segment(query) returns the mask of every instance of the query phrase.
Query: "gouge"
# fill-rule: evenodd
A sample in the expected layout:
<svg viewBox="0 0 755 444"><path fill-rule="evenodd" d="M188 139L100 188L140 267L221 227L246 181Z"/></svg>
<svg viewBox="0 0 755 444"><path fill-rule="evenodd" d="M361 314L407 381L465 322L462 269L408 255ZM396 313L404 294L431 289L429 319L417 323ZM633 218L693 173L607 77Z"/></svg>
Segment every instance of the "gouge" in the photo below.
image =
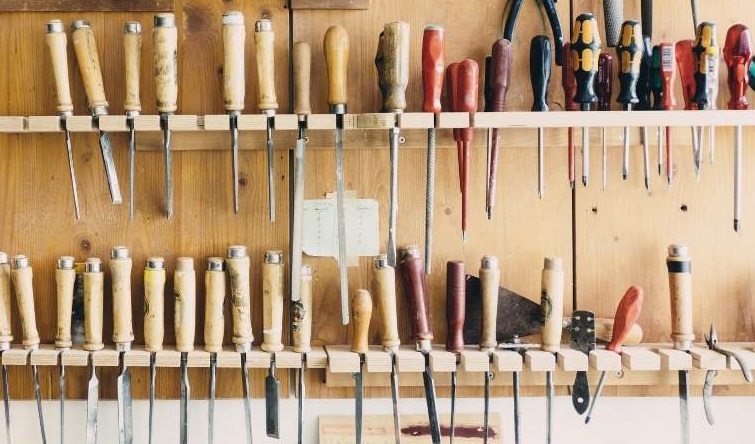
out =
<svg viewBox="0 0 755 444"><path fill-rule="evenodd" d="M113 319L113 341L119 354L119 373L117 379L117 399L119 438L120 444L130 444L133 440L132 401L131 390L131 375L125 361L125 353L130 350L134 337L132 324L131 285L132 260L129 256L129 249L124 246L117 246L112 249L111 253L110 268L112 295Z"/></svg>
<svg viewBox="0 0 755 444"><path fill-rule="evenodd" d="M275 353L283 350L282 337L284 276L285 268L282 251L266 251L261 273L262 279L263 315L263 341L261 347L263 351L270 353L270 362L269 373L265 380L266 414L266 433L268 437L279 439L279 421L280 383L275 374L276 366Z"/></svg>
<svg viewBox="0 0 755 444"><path fill-rule="evenodd" d="M33 285L33 271L28 258L23 255L16 255L11 258L11 266L10 277L12 285L14 289L21 321L22 329L22 341L23 347L27 350L35 350L39 348L40 340L36 324ZM38 370L36 365L32 365L32 370L34 389L42 443L46 444L46 437L43 414L42 413L41 394Z"/></svg>
<svg viewBox="0 0 755 444"><path fill-rule="evenodd" d="M93 118L93 125L99 130L99 141L109 190L112 202L120 205L122 199L116 171L110 139L107 133L99 129L99 117L107 114L108 103L106 99L102 75L94 33L89 23L84 20L75 20L72 25L72 40L79 68L86 92L88 106Z"/></svg>
<svg viewBox="0 0 755 444"><path fill-rule="evenodd" d="M611 111L611 100L613 89L613 59L611 55L605 52L601 52L598 61L598 70L596 79L596 83L598 106L598 111ZM607 164L606 141L606 134L605 127L601 127L602 151L602 188L604 192L607 185ZM626 178L626 173L623 177Z"/></svg>
<svg viewBox="0 0 755 444"><path fill-rule="evenodd" d="M238 117L244 109L245 89L245 33L244 14L238 11L228 11L223 14L222 21L222 33L224 53L223 78L223 97L225 110L229 115L229 121L231 136L232 162L233 206L235 214L239 212L239 172L238 149L239 136L238 127Z"/></svg>
<svg viewBox="0 0 755 444"><path fill-rule="evenodd" d="M301 366L298 372L298 380L297 384L298 398L298 433L297 440L298 444L302 444L306 441L304 439L305 427L304 422L305 418L304 411L305 387L306 355L311 349L312 305L312 272L309 266L305 265L301 268L300 275L299 292L300 296L298 301L292 302L292 321L293 351L301 354Z"/></svg>
<svg viewBox="0 0 755 444"><path fill-rule="evenodd" d="M69 170L71 181L75 214L76 219L80 219L80 210L73 159L72 147L70 133L67 127L67 117L73 115L73 105L71 97L68 68L67 47L67 40L63 25L60 20L53 20L47 23L46 41L51 55L52 65L56 88L57 110L60 117L60 127L64 131Z"/></svg>
<svg viewBox="0 0 755 444"><path fill-rule="evenodd" d="M126 22L124 26L125 83L126 87L124 109L126 113L129 136L128 146L129 154L129 217L133 220L135 204L135 166L136 144L135 119L141 112L140 97L140 72L142 39L141 34L141 24L137 22Z"/></svg>
<svg viewBox="0 0 755 444"><path fill-rule="evenodd" d="M192 257L178 257L174 274L174 323L176 342L176 349L180 354L180 396L179 443L184 444L188 443L188 405L190 398L190 387L188 373L188 353L194 350L195 321L196 317L196 278Z"/></svg>
<svg viewBox="0 0 755 444"><path fill-rule="evenodd" d="M486 103L486 111L500 112L504 111L506 97L509 86L513 53L510 40L500 39L492 45L490 68L490 104ZM499 151L499 128L493 128L491 132L491 145L487 175L488 179L486 185L488 189L486 207L487 218L491 219L496 197L496 187Z"/></svg>
<svg viewBox="0 0 755 444"><path fill-rule="evenodd" d="M659 57L660 77L662 89L661 102L661 108L664 110L673 110L676 104L673 92L673 88L676 75L676 71L674 62L675 56L675 48L673 44L669 43L661 43L659 46ZM673 141L671 127L666 127L665 131L666 145L666 169L667 181L670 186L673 182Z"/></svg>
<svg viewBox="0 0 755 444"><path fill-rule="evenodd" d="M567 41L563 47L563 54L564 63L562 71L562 87L564 91L564 111L579 111L579 106L572 100L576 94L576 79L574 75L574 62L572 58L571 44ZM568 127L568 142L567 150L568 176L569 184L571 189L575 189L576 166L574 136L574 127ZM559 53L558 48L556 53Z"/></svg>
<svg viewBox="0 0 755 444"><path fill-rule="evenodd" d="M300 279L300 272L302 268L302 228L305 176L305 151L307 140L307 129L308 115L311 114L310 93L311 51L309 44L305 42L296 42L293 49L294 112L298 117L298 131L296 145L294 152L294 171L293 212L291 236L291 280L290 284L291 298L293 302L299 301Z"/></svg>
<svg viewBox="0 0 755 444"><path fill-rule="evenodd" d="M639 22L632 20L622 23L620 36L616 50L619 61L619 72L618 76L620 87L620 91L616 101L622 103L625 111L631 111L634 105L639 103L640 99L637 94L637 88L640 75L641 62L644 49L641 26ZM629 128L625 126L623 132L624 146L623 151L622 172L623 180L627 179L629 172L630 150L630 139ZM643 157L645 188L649 191L649 157L648 144L643 136Z"/></svg>
<svg viewBox="0 0 755 444"><path fill-rule="evenodd" d="M562 327L563 307L564 275L561 257L545 257L541 280L541 302L542 324L541 335L542 339L541 350L554 353L560 350ZM546 442L550 444L553 440L552 420L553 416L552 408L554 397L553 372L549 370L546 374Z"/></svg>
<svg viewBox="0 0 755 444"><path fill-rule="evenodd" d="M8 256L5 252L0 252L0 361L2 361L2 356L3 352L10 349L10 345L13 339L11 327L11 319L10 266ZM8 372L7 366L2 364L2 373L3 395L6 435L6 443L12 444L12 437L10 417L10 402ZM61 430L63 430L63 419L62 400L61 403ZM61 432L61 444L63 443L62 434ZM70 326L70 314L68 320ZM70 328L68 334L70 339Z"/></svg>
<svg viewBox="0 0 755 444"><path fill-rule="evenodd" d="M155 14L153 36L154 67L157 107L160 117L160 122L163 133L163 142L165 177L166 215L169 220L173 213L173 181L172 170L171 137L169 122L169 116L177 111L178 78L177 55L177 33L175 15L171 13Z"/></svg>
<svg viewBox="0 0 755 444"><path fill-rule="evenodd" d="M351 313L353 328L351 351L359 354L360 362L359 371L353 374L355 381L355 427L356 444L362 444L363 420L363 367L365 358L365 354L368 350L369 331L369 327L372 311L372 300L368 291L363 289L358 289L351 301Z"/></svg>
<svg viewBox="0 0 755 444"><path fill-rule="evenodd" d="M87 407L86 440L87 444L97 443L98 419L99 383L94 362L94 352L104 349L103 336L104 282L104 274L101 261L98 257L86 258L85 269L83 277L84 282L85 342L83 348L88 352L88 361L89 377L87 395Z"/></svg>
<svg viewBox="0 0 755 444"><path fill-rule="evenodd" d="M55 343L56 349L60 351L59 383L60 423L60 442L63 443L65 435L65 410L66 388L66 376L65 367L63 364L63 354L72 347L71 328L71 322L75 281L76 280L75 259L70 256L63 256L58 259L55 272L57 304L57 331ZM7 267L7 255L4 263ZM2 262L3 257L0 257L0 262Z"/></svg>
<svg viewBox="0 0 755 444"><path fill-rule="evenodd" d="M668 256L666 260L669 279L671 310L671 321L672 331L671 335L675 349L690 352L695 336L693 332L692 307L692 288L691 259L688 254L688 248L683 245L669 245L668 250ZM689 428L688 391L688 370L678 370L679 382L680 417L682 444L690 443Z"/></svg>
<svg viewBox="0 0 755 444"><path fill-rule="evenodd" d="M344 325L348 324L350 314L348 305L349 301L348 286L347 257L344 202L345 198L343 170L343 118L347 110L347 87L349 48L349 38L345 29L341 26L331 26L326 32L323 45L328 76L328 102L330 106L330 112L336 115L335 143L336 169L336 211L338 242L338 258L342 321Z"/></svg>
<svg viewBox="0 0 755 444"><path fill-rule="evenodd" d="M166 279L165 262L162 257L151 257L147 259L143 275L144 283L144 328L145 350L150 352L150 375L148 443L153 443L154 431L154 407L156 372L156 352L163 350L164 328L164 295Z"/></svg>
<svg viewBox="0 0 755 444"><path fill-rule="evenodd" d="M470 59L466 59L458 64L458 75L456 79L457 83L455 91L455 99L456 111L469 113L470 116L476 112L478 105L478 94L479 68L477 62ZM474 132L472 128L463 128L458 130L462 144L462 158L461 156L462 176L462 239L465 243L467 238L468 205L469 185L470 153Z"/></svg>
<svg viewBox="0 0 755 444"><path fill-rule="evenodd" d="M463 331L465 320L465 282L464 261L448 261L447 266L446 293L447 334L446 345L446 350L452 352L456 355L456 365L458 368L459 354L464 348L464 340ZM450 443L453 443L455 432L455 415L457 384L457 372L456 368L451 374L451 410L450 433Z"/></svg>
<svg viewBox="0 0 755 444"><path fill-rule="evenodd" d="M217 353L223 350L223 339L225 327L225 322L223 306L226 294L226 278L223 259L218 257L209 257L207 263L207 268L205 272L205 305L204 350L210 353L210 366L208 390L208 444L214 444L214 408L216 393Z"/></svg>
<svg viewBox="0 0 755 444"><path fill-rule="evenodd" d="M496 334L496 327L498 296L498 290L500 283L500 271L497 257L493 256L484 256L481 261L481 267L479 271L482 301L482 332L479 345L480 349L488 354L488 360L492 362L492 351L497 347ZM493 375L489 368L485 373L484 388L484 429L483 434L485 443L487 443L489 438L489 412L490 390L490 382Z"/></svg>
<svg viewBox="0 0 755 444"><path fill-rule="evenodd" d="M687 39L676 42L675 47L675 56L680 79L681 80L685 110L696 110L700 109L698 103L694 100L696 85L695 73L697 72L697 62L693 53L694 40ZM700 140L698 133L698 127L692 126L691 131L694 164L696 177L699 179L699 172L700 164L699 160L701 151Z"/></svg>
<svg viewBox="0 0 755 444"><path fill-rule="evenodd" d="M716 24L711 22L702 22L697 28L697 34L693 50L695 58L698 63L695 73L696 92L693 99L698 105L699 109L710 110L716 109L716 104L719 88L719 48L716 35ZM715 126L708 127L710 159L712 163L715 150ZM702 132L700 127L698 137L698 156L696 160L697 164L702 163Z"/></svg>
<svg viewBox="0 0 755 444"><path fill-rule="evenodd" d="M551 67L551 48L550 41L546 35L539 35L532 38L530 43L529 64L530 79L533 93L533 105L530 111L537 112L547 112L549 108L547 103L548 85L550 81ZM544 194L544 128L538 127L538 197L541 198Z"/></svg>
<svg viewBox="0 0 755 444"><path fill-rule="evenodd" d="M267 117L266 134L268 185L268 205L270 222L275 222L275 195L274 186L275 182L274 171L274 144L272 131L274 127L275 116L278 106L275 88L274 49L274 36L271 20L264 19L256 22L254 35L259 89L259 97L258 108Z"/></svg>

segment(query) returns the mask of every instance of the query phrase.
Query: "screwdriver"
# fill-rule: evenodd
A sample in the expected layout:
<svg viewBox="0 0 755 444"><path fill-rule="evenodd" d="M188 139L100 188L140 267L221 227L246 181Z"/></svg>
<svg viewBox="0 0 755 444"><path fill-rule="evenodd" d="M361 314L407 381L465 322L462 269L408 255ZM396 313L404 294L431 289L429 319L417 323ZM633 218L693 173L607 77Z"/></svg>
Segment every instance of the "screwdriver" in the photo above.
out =
<svg viewBox="0 0 755 444"><path fill-rule="evenodd" d="M447 107L449 111L454 112L458 110L457 101L457 94L459 70L459 62L453 62L446 69L446 74L445 79L447 94ZM464 182L463 177L464 173L463 166L463 145L461 137L460 129L454 127L453 132L453 137L457 145L457 153L459 177L460 191L463 192L463 186Z"/></svg>
<svg viewBox="0 0 755 444"><path fill-rule="evenodd" d="M238 11L224 12L222 19L222 33L224 54L223 77L223 92L224 106L229 116L229 123L231 135L233 192L233 201L234 213L239 214L239 176L238 143L239 136L238 127L238 116L243 112L245 97L245 33L244 14Z"/></svg>
<svg viewBox="0 0 755 444"><path fill-rule="evenodd" d="M550 81L551 69L551 46L549 38L544 35L538 35L531 38L530 51L530 77L533 93L533 105L531 110L534 112L547 112L549 109L547 102L548 86ZM542 198L544 191L544 128L538 127L538 197Z"/></svg>
<svg viewBox="0 0 755 444"><path fill-rule="evenodd" d="M160 122L163 133L164 166L165 170L166 214L169 220L173 213L173 179L172 175L171 136L169 125L169 116L177 110L177 93L178 83L177 60L177 36L176 23L174 14L166 13L155 15L154 20L153 40L154 56L154 69L156 89L157 109L160 115Z"/></svg>
<svg viewBox="0 0 755 444"><path fill-rule="evenodd" d="M651 100L651 81L652 59L652 45L648 36L643 34L647 32L643 29L641 55L639 75L636 90L638 98L638 102L634 109L647 111L652 109ZM641 129L641 136L643 147L644 172L649 188L650 179L649 136L647 127L643 126Z"/></svg>
<svg viewBox="0 0 755 444"><path fill-rule="evenodd" d="M268 173L268 205L270 222L275 222L274 161L274 144L272 132L274 125L274 119L278 106L275 88L274 49L274 34L272 30L272 22L266 19L256 21L254 38L256 49L256 57L259 88L259 97L258 108L266 117L266 142L268 163L267 167Z"/></svg>
<svg viewBox="0 0 755 444"><path fill-rule="evenodd" d="M576 20L573 31L571 48L573 68L577 86L574 102L581 105L581 111L589 111L591 104L597 98L594 89L594 81L597 73L599 56L601 49L601 42L595 17L589 13L579 14ZM587 187L589 179L589 131L588 127L582 127L582 134L582 184Z"/></svg>
<svg viewBox="0 0 755 444"><path fill-rule="evenodd" d="M504 111L505 102L510 80L510 69L512 62L513 53L510 41L505 39L499 39L492 45L490 68L490 104L487 103L487 97L485 107L486 111L499 112ZM489 168L487 172L488 180L486 184L488 192L486 206L487 217L490 221L495 202L497 171L499 144L499 128L493 128L491 132L491 146L489 160Z"/></svg>
<svg viewBox="0 0 755 444"><path fill-rule="evenodd" d="M601 52L598 61L597 87L598 107L598 111L611 111L611 106L610 104L613 90L613 59L611 55L605 52ZM602 188L604 192L607 185L607 164L606 141L606 134L605 127L601 127L602 149ZM624 177L626 180L626 173Z"/></svg>
<svg viewBox="0 0 755 444"><path fill-rule="evenodd" d="M704 22L699 25L693 50L697 64L697 70L695 71L696 91L693 101L697 103L699 109L710 110L716 109L716 102L718 94L719 70L719 49L716 34L716 24L711 22ZM714 126L709 126L709 148L710 158L713 159L715 138ZM699 129L698 153L695 160L698 168L702 161L702 150L701 129Z"/></svg>
<svg viewBox="0 0 755 444"><path fill-rule="evenodd" d="M678 41L675 45L675 55L682 86L683 96L685 104L685 110L695 110L699 109L698 103L692 100L695 95L696 82L695 77L697 70L697 65L693 51L694 41L689 39ZM698 160L701 149L699 144L700 140L697 133L698 128L692 125L691 130L694 162L696 177L699 177L699 171L700 165Z"/></svg>
<svg viewBox="0 0 755 444"><path fill-rule="evenodd" d="M573 100L576 90L576 80L574 75L572 55L569 41L563 45L563 53L564 65L562 69L562 86L564 90L564 107L565 111L577 111L579 108ZM575 188L575 178L576 172L574 138L574 127L568 127L568 177L571 190Z"/></svg>
<svg viewBox="0 0 755 444"><path fill-rule="evenodd" d="M456 111L465 112L472 114L477 110L478 104L478 90L479 68L476 61L470 59L466 59L458 64L458 73L456 93L456 103L457 107ZM459 132L462 143L462 167L463 171L462 182L462 240L466 243L467 235L467 226L469 182L470 150L474 133L472 128L461 128Z"/></svg>
<svg viewBox="0 0 755 444"><path fill-rule="evenodd" d="M125 83L126 89L126 96L124 107L129 134L128 144L129 156L129 218L133 220L135 204L135 164L136 144L135 117L141 113L140 96L140 86L141 46L142 42L141 33L141 24L137 22L127 22L124 26Z"/></svg>
<svg viewBox="0 0 755 444"><path fill-rule="evenodd" d="M660 44L660 49L659 53L660 61L660 69L662 88L661 106L663 110L673 110L676 104L673 92L673 87L676 75L676 71L674 62L675 58L674 44L664 42ZM672 134L671 127L667 126L665 130L666 146L666 173L669 186L673 184L673 155Z"/></svg>
<svg viewBox="0 0 755 444"><path fill-rule="evenodd" d="M639 79L641 59L643 52L643 44L641 27L639 22L630 19L622 24L619 42L616 49L619 60L619 77L620 90L617 101L623 104L624 111L631 111L633 105L639 102L637 94L637 84ZM624 180L628 178L629 170L630 147L629 138L629 129L626 125L623 131L624 147L623 151L622 174ZM645 189L649 189L649 166L648 151L644 150Z"/></svg>
<svg viewBox="0 0 755 444"><path fill-rule="evenodd" d="M661 67L660 47L659 45L655 45L652 50L651 80L650 82L653 95L653 110L659 110L663 109L662 107L664 91L663 90L663 83L661 77ZM663 164L662 141L662 137L663 133L662 128L659 125L657 133L657 153L658 172L659 176L662 175Z"/></svg>

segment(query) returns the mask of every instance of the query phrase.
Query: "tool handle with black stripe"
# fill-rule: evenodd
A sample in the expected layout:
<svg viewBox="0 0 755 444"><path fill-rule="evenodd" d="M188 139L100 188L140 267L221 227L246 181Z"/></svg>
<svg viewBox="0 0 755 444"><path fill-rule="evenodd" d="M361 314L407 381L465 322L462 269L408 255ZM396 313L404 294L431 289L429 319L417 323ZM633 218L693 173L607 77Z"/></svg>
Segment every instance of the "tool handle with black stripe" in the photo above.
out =
<svg viewBox="0 0 755 444"><path fill-rule="evenodd" d="M693 327L692 311L693 305L691 258L688 254L688 248L683 245L669 245L668 250L668 256L666 260L669 279L671 310L671 335L675 349L689 351L695 338Z"/></svg>
<svg viewBox="0 0 755 444"><path fill-rule="evenodd" d="M580 104L584 109L597 99L594 88L594 81L597 74L599 57L602 45L597 27L597 21L591 13L579 14L575 22L570 46L574 73L577 87L573 102Z"/></svg>
<svg viewBox="0 0 755 444"><path fill-rule="evenodd" d="M693 100L697 104L699 109L707 109L710 101L714 99L713 95L717 95L718 85L718 68L719 48L717 43L716 30L716 24L711 22L703 22L698 27L693 49L696 68L694 74L696 88Z"/></svg>
<svg viewBox="0 0 755 444"><path fill-rule="evenodd" d="M621 32L616 49L618 58L619 68L618 81L619 79L620 90L617 101L627 106L630 106L640 102L637 92L640 75L642 59L644 52L644 45L641 26L639 22L630 20L623 23L621 27Z"/></svg>

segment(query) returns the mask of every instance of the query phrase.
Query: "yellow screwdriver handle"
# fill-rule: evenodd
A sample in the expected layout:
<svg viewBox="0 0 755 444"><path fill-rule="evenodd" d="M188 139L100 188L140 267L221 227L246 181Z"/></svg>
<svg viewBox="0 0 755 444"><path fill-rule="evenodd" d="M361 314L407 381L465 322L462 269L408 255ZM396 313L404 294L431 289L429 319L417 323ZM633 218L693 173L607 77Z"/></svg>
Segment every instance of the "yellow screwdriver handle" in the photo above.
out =
<svg viewBox="0 0 755 444"><path fill-rule="evenodd" d="M140 77L141 55L142 38L141 31L141 23L131 21L124 24L124 45L125 67L125 98L124 109L128 115L135 115L141 112L140 95Z"/></svg>
<svg viewBox="0 0 755 444"><path fill-rule="evenodd" d="M46 42L50 53L54 78L56 87L57 109L58 113L62 115L72 115L74 109L71 96L68 67L67 50L67 37L61 20L51 20L47 25Z"/></svg>
<svg viewBox="0 0 755 444"><path fill-rule="evenodd" d="M224 52L223 79L223 98L226 111L238 113L244 109L245 93L245 26L243 13L236 11L230 11L223 14L222 21L222 36Z"/></svg>
<svg viewBox="0 0 755 444"><path fill-rule="evenodd" d="M347 86L349 51L349 38L345 29L341 26L331 26L326 32L323 45L328 76L328 102L331 106L331 111L335 108L340 108L345 109L348 99Z"/></svg>
<svg viewBox="0 0 755 444"><path fill-rule="evenodd" d="M153 43L154 59L154 70L156 91L157 109L159 113L174 113L177 109L178 76L177 65L177 34L176 23L174 14L168 13L154 15Z"/></svg>

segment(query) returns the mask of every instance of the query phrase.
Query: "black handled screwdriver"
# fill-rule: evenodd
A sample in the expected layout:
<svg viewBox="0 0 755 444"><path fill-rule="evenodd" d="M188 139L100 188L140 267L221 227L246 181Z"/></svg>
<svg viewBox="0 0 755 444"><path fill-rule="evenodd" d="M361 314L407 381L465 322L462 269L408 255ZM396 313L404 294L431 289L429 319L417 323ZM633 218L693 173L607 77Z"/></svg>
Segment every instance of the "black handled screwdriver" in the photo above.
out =
<svg viewBox="0 0 755 444"><path fill-rule="evenodd" d="M550 80L551 70L551 46L549 38L544 35L538 35L532 38L530 48L530 77L533 94L533 102L532 111L541 112L545 112L549 110L547 102L548 86ZM542 198L544 191L544 131L543 127L538 127L538 196Z"/></svg>
<svg viewBox="0 0 755 444"><path fill-rule="evenodd" d="M643 52L643 43L640 22L631 20L623 23L619 43L616 49L619 60L619 78L620 90L617 101L623 104L624 111L630 111L633 105L638 103L637 88L640 72L640 68ZM624 143L622 169L623 180L627 179L629 172L629 128L625 126L623 132ZM649 167L648 150L644 149L645 177L645 188L649 189Z"/></svg>

